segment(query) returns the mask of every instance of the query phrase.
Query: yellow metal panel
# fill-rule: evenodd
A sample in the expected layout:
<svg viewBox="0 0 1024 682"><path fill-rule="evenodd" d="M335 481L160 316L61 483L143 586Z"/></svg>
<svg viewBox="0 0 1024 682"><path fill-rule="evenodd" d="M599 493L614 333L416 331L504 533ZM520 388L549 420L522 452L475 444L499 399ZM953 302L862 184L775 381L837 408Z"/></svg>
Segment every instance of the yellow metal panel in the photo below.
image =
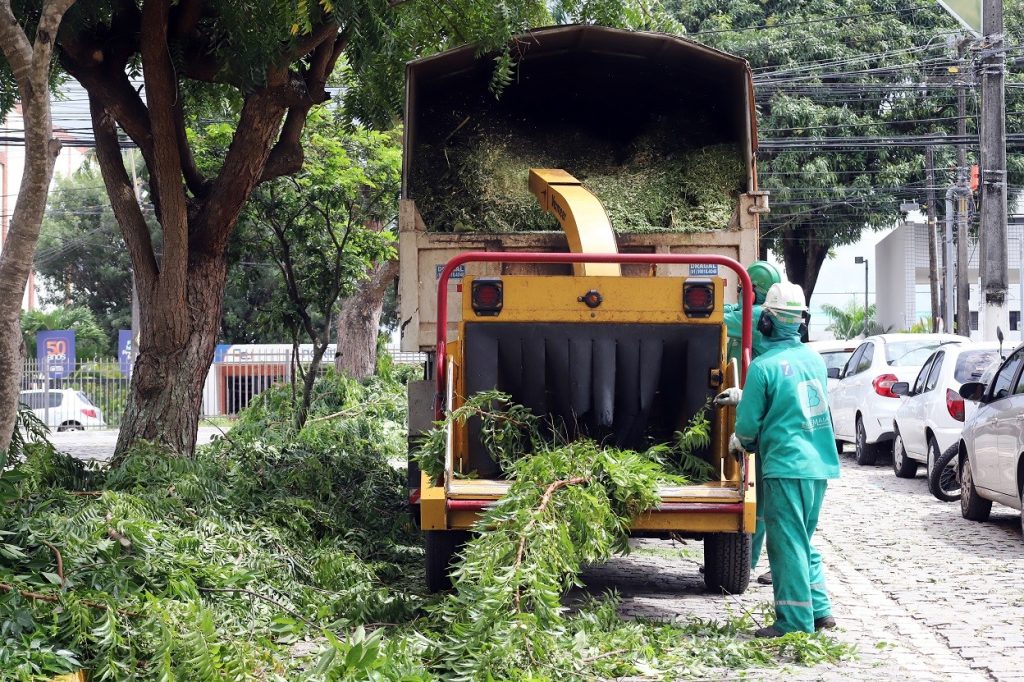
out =
<svg viewBox="0 0 1024 682"><path fill-rule="evenodd" d="M671 531L680 532L737 532L741 525L741 519L737 513L702 513L672 512L670 513L656 513L643 515L633 520L631 524L631 530Z"/></svg>
<svg viewBox="0 0 1024 682"><path fill-rule="evenodd" d="M559 222L567 238L572 253L590 253L613 254L618 252L614 233L606 212L597 197L582 187L580 182L563 169L530 169L529 188L537 198L543 210L553 214ZM572 268L576 276L593 275L621 276L620 264L608 263L575 263Z"/></svg>
<svg viewBox="0 0 1024 682"><path fill-rule="evenodd" d="M754 453L749 453L749 479L747 483L747 488L744 500L744 504L743 527L745 532L753 533L756 525L756 505L757 501L756 484L756 469L759 464Z"/></svg>
<svg viewBox="0 0 1024 682"><path fill-rule="evenodd" d="M503 307L500 315L479 317L473 312L471 296L463 296L463 321L483 322L598 322L723 324L724 280L718 277L712 278L715 285L715 308L707 318L686 317L683 307L683 289L686 278L657 277L652 278L579 277L569 276L503 276ZM598 290L603 300L597 308L591 309L579 299L590 290ZM469 291L474 278L468 276L463 290Z"/></svg>
<svg viewBox="0 0 1024 682"><path fill-rule="evenodd" d="M59 676L52 679L52 682L86 682L86 675L84 671L79 671L74 673Z"/></svg>
<svg viewBox="0 0 1024 682"><path fill-rule="evenodd" d="M445 491L443 486L435 486L425 473L421 472L420 503L421 527L426 530L447 530L447 515Z"/></svg>

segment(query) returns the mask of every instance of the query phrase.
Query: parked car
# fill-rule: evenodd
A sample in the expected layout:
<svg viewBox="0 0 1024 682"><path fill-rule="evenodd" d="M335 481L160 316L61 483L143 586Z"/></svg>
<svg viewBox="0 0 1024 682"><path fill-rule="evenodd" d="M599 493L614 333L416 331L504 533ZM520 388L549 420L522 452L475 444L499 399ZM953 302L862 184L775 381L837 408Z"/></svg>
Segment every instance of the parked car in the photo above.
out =
<svg viewBox="0 0 1024 682"><path fill-rule="evenodd" d="M999 343L966 343L948 344L932 352L912 383L900 381L891 386L891 392L904 397L894 415L893 468L897 477L911 478L916 475L919 464L924 463L930 476L934 464L942 453L959 439L966 418L973 415L977 403L963 400L958 391L962 383L980 380L987 368L1001 359Z"/></svg>
<svg viewBox="0 0 1024 682"><path fill-rule="evenodd" d="M857 348L859 342L855 340L824 340L820 341L809 342L805 345L819 354L825 362L826 368L841 371L849 358ZM830 394L838 384L839 379L830 377L828 381L827 389Z"/></svg>
<svg viewBox="0 0 1024 682"><path fill-rule="evenodd" d="M106 423L101 410L82 392L72 389L54 389L48 390L37 389L20 391L19 401L27 405L49 428L55 428L59 431L74 430L83 430L87 427L105 427Z"/></svg>
<svg viewBox="0 0 1024 682"><path fill-rule="evenodd" d="M899 398L891 389L896 382L912 380L933 351L945 344L965 342L965 337L948 334L883 334L865 338L847 362L841 373L830 369L829 374L840 381L829 397L837 446L844 442L853 442L856 449L856 462L863 465L874 464L876 459L893 440L893 418L900 403Z"/></svg>
<svg viewBox="0 0 1024 682"><path fill-rule="evenodd" d="M1024 397L1024 344L1017 347L1001 365L987 385L980 382L966 382L959 388L962 398L977 402L977 409L972 417L965 423L960 440L959 465L961 488L961 511L964 518L981 521L986 520L990 514L993 501L1021 511L1024 504ZM1024 530L1024 516L1020 523Z"/></svg>

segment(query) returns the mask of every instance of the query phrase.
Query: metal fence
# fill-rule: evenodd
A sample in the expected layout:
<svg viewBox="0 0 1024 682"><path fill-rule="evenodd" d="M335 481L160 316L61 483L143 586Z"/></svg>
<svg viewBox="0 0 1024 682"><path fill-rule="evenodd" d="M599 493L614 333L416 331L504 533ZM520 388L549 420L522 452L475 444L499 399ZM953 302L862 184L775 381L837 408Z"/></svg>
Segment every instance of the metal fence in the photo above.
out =
<svg viewBox="0 0 1024 682"><path fill-rule="evenodd" d="M129 377L122 373L117 357L77 361L74 371L64 378L47 378L34 358L25 363L22 381L21 401L31 407L36 415L54 429L90 429L117 428L120 424L129 391ZM290 381L295 370L292 346L285 344L219 345L207 374L203 390L202 418L232 418L248 405L251 399L274 384ZM386 351L397 364L423 363L425 354L400 351L397 347L387 347ZM334 349L329 347L320 368L321 375L333 365ZM299 352L299 363L308 368L312 349L304 345Z"/></svg>

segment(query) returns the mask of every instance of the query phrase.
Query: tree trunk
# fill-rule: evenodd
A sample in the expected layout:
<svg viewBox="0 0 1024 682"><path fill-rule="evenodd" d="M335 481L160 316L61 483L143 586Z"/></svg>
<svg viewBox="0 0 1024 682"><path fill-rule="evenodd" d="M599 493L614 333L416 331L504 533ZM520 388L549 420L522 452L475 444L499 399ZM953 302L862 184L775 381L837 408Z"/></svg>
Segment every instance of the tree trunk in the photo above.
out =
<svg viewBox="0 0 1024 682"><path fill-rule="evenodd" d="M29 39L13 14L9 0L0 4L0 47L17 83L24 121L25 159L23 174L6 241L0 254L0 471L4 465L15 423L23 363L23 341L20 328L22 300L31 270L56 158L62 145L53 136L48 86L53 42L64 13L74 0L48 0L41 9L33 43Z"/></svg>
<svg viewBox="0 0 1024 682"><path fill-rule="evenodd" d="M182 311L172 310L172 303L154 298L151 291L142 291L141 323L139 351L132 377L130 394L120 429L113 466L120 464L128 448L141 439L164 445L179 456L191 456L195 446L205 381L212 361L217 340L227 269L224 255L208 256L194 254L189 260L184 343L175 343L182 331L178 326Z"/></svg>
<svg viewBox="0 0 1024 682"><path fill-rule="evenodd" d="M799 238L801 229L785 230L781 238L783 257L787 278L792 282L800 285L804 291L806 302L809 305L822 265L828 254L828 244L820 243L813 241L805 241Z"/></svg>
<svg viewBox="0 0 1024 682"><path fill-rule="evenodd" d="M373 374L376 366L376 353L380 322L386 291L398 273L398 262L393 260L373 266L368 279L364 281L357 292L343 301L338 319L338 336L335 368L339 372L356 379L363 379Z"/></svg>

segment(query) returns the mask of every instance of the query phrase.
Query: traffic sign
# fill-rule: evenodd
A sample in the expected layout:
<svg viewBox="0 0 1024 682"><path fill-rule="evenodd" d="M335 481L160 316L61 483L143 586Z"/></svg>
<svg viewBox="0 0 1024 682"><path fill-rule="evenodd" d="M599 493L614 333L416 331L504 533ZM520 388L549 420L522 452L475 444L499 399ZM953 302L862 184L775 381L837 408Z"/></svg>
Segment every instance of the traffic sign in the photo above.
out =
<svg viewBox="0 0 1024 682"><path fill-rule="evenodd" d="M981 36L983 32L983 26L982 19L983 15L982 0L937 0L940 5L945 9L965 27L977 37Z"/></svg>

